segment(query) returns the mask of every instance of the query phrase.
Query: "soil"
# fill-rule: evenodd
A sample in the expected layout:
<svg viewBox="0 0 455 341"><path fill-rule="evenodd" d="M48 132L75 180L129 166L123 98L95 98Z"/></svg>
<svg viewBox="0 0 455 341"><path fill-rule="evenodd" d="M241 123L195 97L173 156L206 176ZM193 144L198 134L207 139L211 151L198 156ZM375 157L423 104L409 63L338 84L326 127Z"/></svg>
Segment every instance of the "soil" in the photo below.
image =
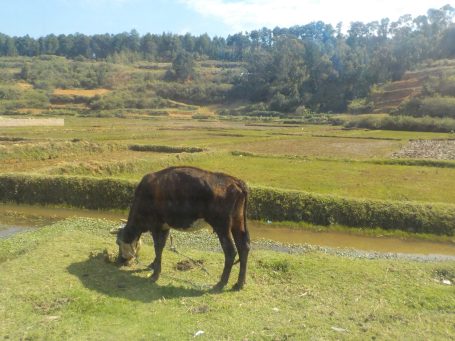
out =
<svg viewBox="0 0 455 341"><path fill-rule="evenodd" d="M29 118L23 119L13 119L1 118L0 121L0 126L3 127L12 127L35 126L64 126L64 119L56 118L49 118L51 119L45 118L37 119L33 118L33 119Z"/></svg>
<svg viewBox="0 0 455 341"><path fill-rule="evenodd" d="M393 154L392 153L392 157L399 158L428 159L447 160L455 160L455 139L451 139L445 140L433 139L435 140L410 140L408 144L399 151Z"/></svg>

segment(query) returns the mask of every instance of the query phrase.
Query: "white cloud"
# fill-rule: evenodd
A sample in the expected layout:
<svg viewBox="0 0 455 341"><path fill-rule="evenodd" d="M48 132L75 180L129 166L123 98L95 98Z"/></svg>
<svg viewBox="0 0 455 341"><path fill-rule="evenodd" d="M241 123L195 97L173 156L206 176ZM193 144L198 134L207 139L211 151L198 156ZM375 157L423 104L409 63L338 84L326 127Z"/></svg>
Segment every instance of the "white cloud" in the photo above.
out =
<svg viewBox="0 0 455 341"><path fill-rule="evenodd" d="M347 26L353 21L360 21L367 22L381 19L387 17L394 21L403 14L411 14L415 16L423 14L430 8L439 8L445 5L449 0L418 0L347 0L341 1L329 0L224 0L178 0L200 14L222 20L227 25L235 32L256 29L263 27L273 28L277 26L284 27L295 25L303 25L313 21L321 20L334 25L341 21Z"/></svg>

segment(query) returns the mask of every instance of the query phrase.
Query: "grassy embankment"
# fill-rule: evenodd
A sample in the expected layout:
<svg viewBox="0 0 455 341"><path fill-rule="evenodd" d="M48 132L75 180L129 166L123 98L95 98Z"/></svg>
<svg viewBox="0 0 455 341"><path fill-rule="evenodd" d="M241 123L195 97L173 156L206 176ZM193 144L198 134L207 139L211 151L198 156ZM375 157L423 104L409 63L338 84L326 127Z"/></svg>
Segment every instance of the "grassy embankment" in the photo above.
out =
<svg viewBox="0 0 455 341"><path fill-rule="evenodd" d="M248 202L248 218L253 219L260 219L278 221L292 221L299 222L304 221L319 225L341 225L364 228L373 228L378 227L390 230L402 230L410 232L427 233L441 235L454 236L455 206L445 204L387 201L347 198L296 191L275 190L271 188L250 186L250 194ZM131 202L137 182L124 180L87 177L49 176L23 175L12 174L0 176L0 201L33 204L67 205L95 209L127 209Z"/></svg>
<svg viewBox="0 0 455 341"><path fill-rule="evenodd" d="M157 284L150 283L144 269L153 256L150 240L143 248L139 264L130 268L118 268L104 260L103 251L116 252L113 237L107 233L114 223L89 219L72 219L35 231L22 234L0 241L0 298L2 303L0 310L0 337L12 339L108 339L112 337L134 339L190 339L199 331L203 331L200 339L299 339L312 338L335 339L449 339L455 337L453 326L453 313L455 305L454 287L441 282L455 278L455 266L453 262L431 262L423 263L401 260L372 260L333 256L305 248L300 249L303 253L279 253L266 248L266 244L256 244L251 255L247 286L242 292L233 292L228 289L220 294L211 294L209 289L217 280L221 271L223 259L215 237L203 231L188 235L175 234L178 249L195 260L201 260L209 274L196 267L188 271L177 271L176 264L188 259L166 249L164 254L163 275ZM234 283L238 270L234 269L230 285Z"/></svg>

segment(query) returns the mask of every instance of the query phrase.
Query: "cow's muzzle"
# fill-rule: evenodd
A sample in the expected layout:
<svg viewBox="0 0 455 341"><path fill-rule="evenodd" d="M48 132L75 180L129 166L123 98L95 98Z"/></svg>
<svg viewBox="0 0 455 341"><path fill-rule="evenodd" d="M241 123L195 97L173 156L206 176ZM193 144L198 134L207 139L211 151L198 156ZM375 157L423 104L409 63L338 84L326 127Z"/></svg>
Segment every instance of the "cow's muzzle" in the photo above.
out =
<svg viewBox="0 0 455 341"><path fill-rule="evenodd" d="M110 231L111 234L116 234L117 236L116 242L119 247L117 262L122 265L123 264L128 264L136 258L141 246L141 239L140 237L135 240L131 243L127 243L123 241L123 235L124 227L118 227L120 228L115 228Z"/></svg>

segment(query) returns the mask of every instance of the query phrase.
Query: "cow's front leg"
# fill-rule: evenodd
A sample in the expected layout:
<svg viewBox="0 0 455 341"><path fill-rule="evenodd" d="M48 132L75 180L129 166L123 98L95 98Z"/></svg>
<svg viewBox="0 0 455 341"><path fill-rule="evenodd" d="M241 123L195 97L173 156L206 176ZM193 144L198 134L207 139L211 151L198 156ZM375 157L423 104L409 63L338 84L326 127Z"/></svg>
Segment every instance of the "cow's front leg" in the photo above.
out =
<svg viewBox="0 0 455 341"><path fill-rule="evenodd" d="M149 266L153 271L151 278L153 282L157 281L160 275L161 271L161 263L162 253L166 243L167 238L169 234L169 230L155 229L151 231L154 243L155 255L155 259Z"/></svg>

